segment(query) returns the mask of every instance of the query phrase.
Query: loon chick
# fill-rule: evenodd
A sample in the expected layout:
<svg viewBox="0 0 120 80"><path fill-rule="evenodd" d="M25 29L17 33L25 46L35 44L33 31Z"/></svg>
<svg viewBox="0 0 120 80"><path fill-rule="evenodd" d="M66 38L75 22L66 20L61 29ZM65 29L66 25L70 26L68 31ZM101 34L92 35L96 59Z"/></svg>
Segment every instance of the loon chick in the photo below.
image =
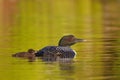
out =
<svg viewBox="0 0 120 80"><path fill-rule="evenodd" d="M35 50L31 49L27 49L29 50L26 52L19 52L15 54L12 54L12 57L15 57L26 58L30 61L28 62L31 62L35 60Z"/></svg>
<svg viewBox="0 0 120 80"><path fill-rule="evenodd" d="M45 59L52 60L56 60L57 57L62 58L74 58L75 54L75 51L70 48L72 47L69 47L76 43L85 41L83 39L79 39L75 37L72 35L65 35L67 36L63 36L60 40L58 46L47 46L40 50L35 54L37 58L38 57L43 57Z"/></svg>

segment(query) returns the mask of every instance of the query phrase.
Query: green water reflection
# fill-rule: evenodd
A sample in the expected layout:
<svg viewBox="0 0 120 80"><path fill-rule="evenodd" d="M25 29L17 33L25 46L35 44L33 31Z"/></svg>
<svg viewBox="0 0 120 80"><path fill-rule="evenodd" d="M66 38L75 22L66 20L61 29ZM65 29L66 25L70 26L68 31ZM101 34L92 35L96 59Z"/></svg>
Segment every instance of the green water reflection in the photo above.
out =
<svg viewBox="0 0 120 80"><path fill-rule="evenodd" d="M52 1L46 0L30 0L28 1L23 0L16 2L16 4L11 8L18 11L9 11L9 13L4 13L4 15L0 16L1 20L0 25L0 77L1 80L119 80L120 78L120 68L119 70L120 65L119 61L120 61L120 34L119 29L120 31L120 16L118 8L120 8L119 4L120 2L117 0L103 1L105 0L61 0L50 0ZM68 34L73 34L77 37L82 38L87 40L87 42L82 43L72 46L73 49L77 51L77 55L73 62L54 62L52 63L44 62L40 59L38 59L34 62L30 62L26 59L22 59L16 58L11 57L12 54L21 51L27 51L27 49L32 48L38 50L43 47L47 45L57 45L58 41L62 36ZM0 8L1 14L3 9ZM10 8L11 6L5 7Z"/></svg>

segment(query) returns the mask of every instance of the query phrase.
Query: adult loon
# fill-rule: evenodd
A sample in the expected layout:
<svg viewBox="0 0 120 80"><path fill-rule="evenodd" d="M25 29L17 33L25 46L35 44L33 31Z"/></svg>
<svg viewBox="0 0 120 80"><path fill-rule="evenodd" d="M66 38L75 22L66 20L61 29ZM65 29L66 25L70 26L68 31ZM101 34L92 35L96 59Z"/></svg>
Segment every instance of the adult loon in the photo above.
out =
<svg viewBox="0 0 120 80"><path fill-rule="evenodd" d="M72 47L69 47L76 43L85 41L83 39L79 39L75 37L72 35L66 35L62 37L59 42L58 46L47 46L38 51L35 55L37 56L35 57L43 57L43 59L47 60L45 59L50 60L56 60L57 57L62 58L74 58L75 54L76 54L74 50L70 48Z"/></svg>

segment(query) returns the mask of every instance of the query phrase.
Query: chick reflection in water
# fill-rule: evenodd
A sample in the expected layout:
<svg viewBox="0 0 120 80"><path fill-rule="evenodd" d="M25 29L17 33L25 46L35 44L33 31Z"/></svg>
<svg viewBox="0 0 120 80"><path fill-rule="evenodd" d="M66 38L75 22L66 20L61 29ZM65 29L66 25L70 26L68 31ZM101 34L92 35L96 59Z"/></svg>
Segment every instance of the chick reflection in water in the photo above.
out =
<svg viewBox="0 0 120 80"><path fill-rule="evenodd" d="M26 52L19 52L15 54L12 55L13 57L26 58L30 61L28 62L32 62L35 61L35 50L31 49L27 49L29 50Z"/></svg>
<svg viewBox="0 0 120 80"><path fill-rule="evenodd" d="M73 59L75 57L76 53L72 48L71 50L71 46L76 43L86 41L82 39L79 39L75 37L72 35L65 35L67 36L63 36L60 40L58 44L58 46L47 46L40 50L35 54L37 58L38 57L42 57L42 60L45 61L55 61L59 59L60 60L66 60Z"/></svg>

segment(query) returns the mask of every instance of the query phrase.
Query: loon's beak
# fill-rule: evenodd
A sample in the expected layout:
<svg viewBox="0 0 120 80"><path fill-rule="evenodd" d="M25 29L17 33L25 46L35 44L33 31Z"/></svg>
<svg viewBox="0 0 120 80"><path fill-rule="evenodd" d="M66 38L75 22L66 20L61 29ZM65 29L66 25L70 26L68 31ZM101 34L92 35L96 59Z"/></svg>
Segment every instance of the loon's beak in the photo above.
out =
<svg viewBox="0 0 120 80"><path fill-rule="evenodd" d="M76 37L75 42L84 42L88 40L83 39L79 39L77 38Z"/></svg>

